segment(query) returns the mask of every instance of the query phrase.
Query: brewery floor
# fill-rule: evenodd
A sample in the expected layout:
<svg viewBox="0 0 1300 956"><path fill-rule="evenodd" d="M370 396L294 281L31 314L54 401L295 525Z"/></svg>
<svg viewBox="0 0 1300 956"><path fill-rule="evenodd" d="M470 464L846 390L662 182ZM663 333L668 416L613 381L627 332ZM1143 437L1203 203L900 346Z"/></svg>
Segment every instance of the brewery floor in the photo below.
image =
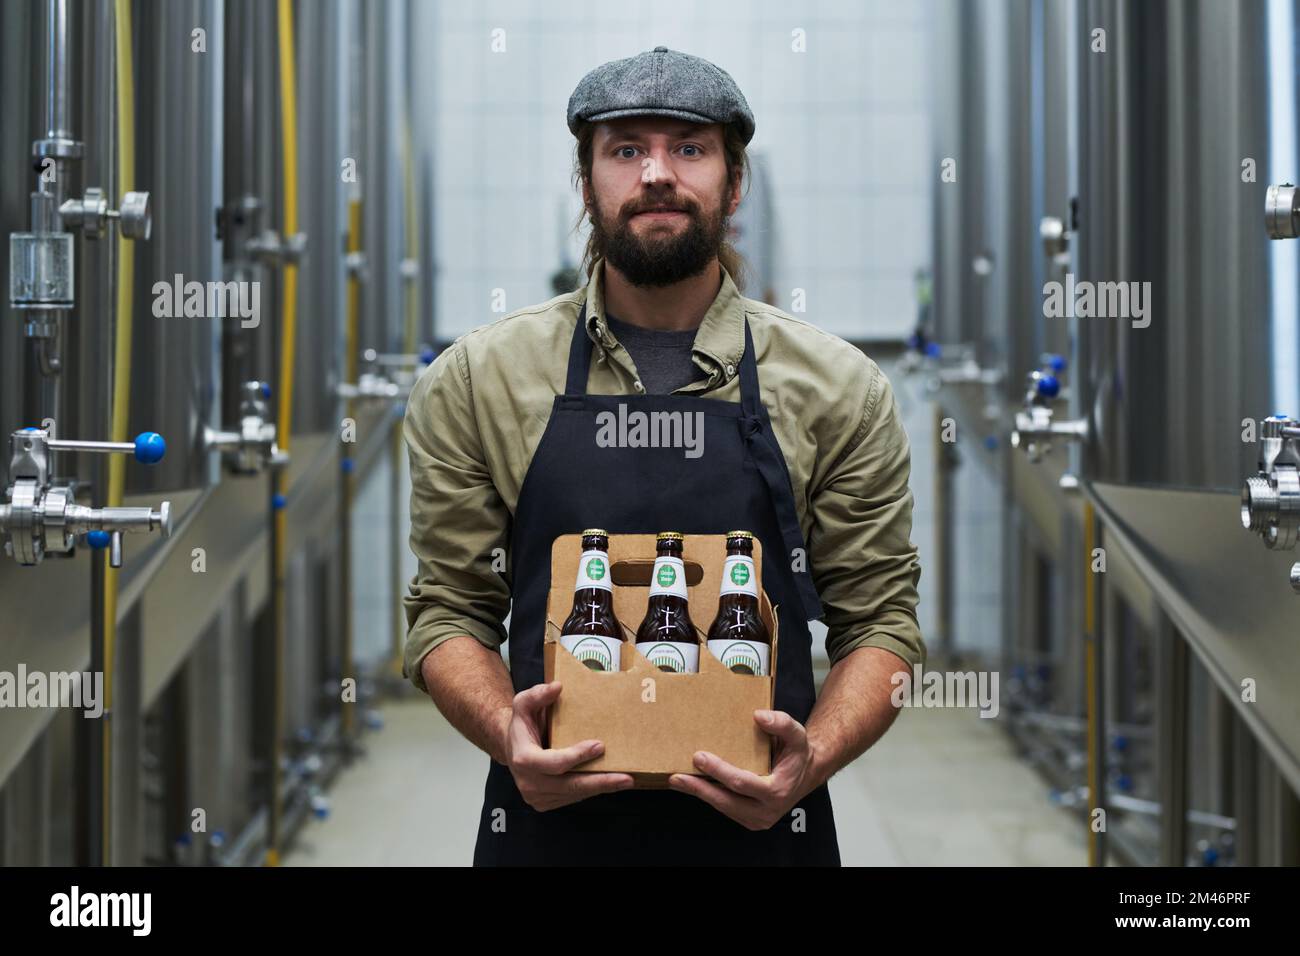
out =
<svg viewBox="0 0 1300 956"><path fill-rule="evenodd" d="M842 854L845 865L1082 865L1087 861L1082 823L1049 801L1048 785L1017 758L1006 735L993 720L980 719L972 709L907 709L877 746L830 782ZM428 699L413 697L383 706L384 729L365 738L365 753L330 789L331 811L328 820L307 822L285 865L467 865L471 860L487 758L449 726Z"/></svg>

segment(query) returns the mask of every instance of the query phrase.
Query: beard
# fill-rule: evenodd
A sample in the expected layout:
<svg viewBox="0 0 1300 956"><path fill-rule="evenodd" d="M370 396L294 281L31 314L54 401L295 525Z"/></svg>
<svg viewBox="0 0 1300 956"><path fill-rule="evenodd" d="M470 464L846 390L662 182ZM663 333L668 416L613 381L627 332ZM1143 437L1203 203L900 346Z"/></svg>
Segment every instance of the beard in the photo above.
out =
<svg viewBox="0 0 1300 956"><path fill-rule="evenodd" d="M718 255L727 234L729 218L722 215L726 194L724 189L715 212L703 215L695 202L674 199L640 200L629 203L621 209L613 226L609 227L598 202L593 197L592 227L597 249L632 285L640 287L661 287L671 285L702 273ZM645 235L635 232L631 222L633 216L657 205L668 205L684 211L689 218L685 229L652 229Z"/></svg>

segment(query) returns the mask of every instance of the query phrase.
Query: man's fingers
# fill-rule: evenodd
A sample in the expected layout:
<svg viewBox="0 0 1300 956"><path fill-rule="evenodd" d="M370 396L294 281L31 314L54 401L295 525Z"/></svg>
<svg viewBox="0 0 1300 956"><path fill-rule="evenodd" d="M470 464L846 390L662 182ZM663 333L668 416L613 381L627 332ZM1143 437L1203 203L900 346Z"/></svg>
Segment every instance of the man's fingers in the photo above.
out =
<svg viewBox="0 0 1300 956"><path fill-rule="evenodd" d="M538 684L515 695L513 705L516 714L530 714L538 713L557 699L562 689L561 685L557 680L547 683Z"/></svg>
<svg viewBox="0 0 1300 956"><path fill-rule="evenodd" d="M755 801L731 792L720 786L697 776L686 774L674 774L669 777L669 784L672 788L698 797L731 819L748 827L757 819L759 807Z"/></svg>
<svg viewBox="0 0 1300 956"><path fill-rule="evenodd" d="M563 778L563 792L572 798L572 803L596 795L628 789L635 783L630 775L619 773L571 773Z"/></svg>
<svg viewBox="0 0 1300 956"><path fill-rule="evenodd" d="M580 764L600 756L604 751L603 743L597 740L589 740L560 749L544 749L536 745L526 748L516 756L516 765L525 769L548 775L564 774Z"/></svg>
<svg viewBox="0 0 1300 956"><path fill-rule="evenodd" d="M717 781L731 791L757 799L765 798L772 795L773 789L771 779L759 776L751 772L737 767L709 752L700 752L695 755L694 764L698 770Z"/></svg>
<svg viewBox="0 0 1300 956"><path fill-rule="evenodd" d="M806 746L807 736L805 727L787 713L774 710L755 710L754 715L755 721L764 732L778 739L788 748Z"/></svg>

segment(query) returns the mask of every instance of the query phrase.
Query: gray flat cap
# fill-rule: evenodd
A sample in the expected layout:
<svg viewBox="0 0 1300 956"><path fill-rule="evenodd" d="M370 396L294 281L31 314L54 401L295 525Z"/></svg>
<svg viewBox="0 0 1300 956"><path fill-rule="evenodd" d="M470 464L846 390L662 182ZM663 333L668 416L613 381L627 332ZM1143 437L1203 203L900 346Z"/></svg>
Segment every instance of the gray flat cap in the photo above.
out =
<svg viewBox="0 0 1300 956"><path fill-rule="evenodd" d="M582 124L628 116L649 115L671 116L698 123L734 124L747 145L755 131L754 117L743 95L728 73L707 60L660 46L632 57L607 63L591 71L579 82L568 102L567 118L569 130L576 136Z"/></svg>

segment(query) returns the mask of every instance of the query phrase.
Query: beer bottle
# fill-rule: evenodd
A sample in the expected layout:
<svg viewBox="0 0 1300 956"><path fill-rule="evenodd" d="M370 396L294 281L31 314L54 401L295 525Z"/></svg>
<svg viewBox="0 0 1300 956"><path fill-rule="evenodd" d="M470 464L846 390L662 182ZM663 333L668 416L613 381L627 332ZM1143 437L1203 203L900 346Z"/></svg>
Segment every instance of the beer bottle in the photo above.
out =
<svg viewBox="0 0 1300 956"><path fill-rule="evenodd" d="M724 563L717 614L707 634L708 650L733 672L763 676L768 674L771 637L759 613L758 582L753 556L753 534L746 531L732 531L727 534L727 555Z"/></svg>
<svg viewBox="0 0 1300 956"><path fill-rule="evenodd" d="M682 673L698 672L699 641L689 614L687 590L683 558L683 534L664 531L657 535L657 555L652 575L647 611L638 629L636 637L637 649L654 665L663 671Z"/></svg>
<svg viewBox="0 0 1300 956"><path fill-rule="evenodd" d="M614 614L608 552L608 533L600 529L587 529L582 532L582 551L576 579L573 608L561 630L560 643L589 669L614 673L620 669L622 639L621 628Z"/></svg>

